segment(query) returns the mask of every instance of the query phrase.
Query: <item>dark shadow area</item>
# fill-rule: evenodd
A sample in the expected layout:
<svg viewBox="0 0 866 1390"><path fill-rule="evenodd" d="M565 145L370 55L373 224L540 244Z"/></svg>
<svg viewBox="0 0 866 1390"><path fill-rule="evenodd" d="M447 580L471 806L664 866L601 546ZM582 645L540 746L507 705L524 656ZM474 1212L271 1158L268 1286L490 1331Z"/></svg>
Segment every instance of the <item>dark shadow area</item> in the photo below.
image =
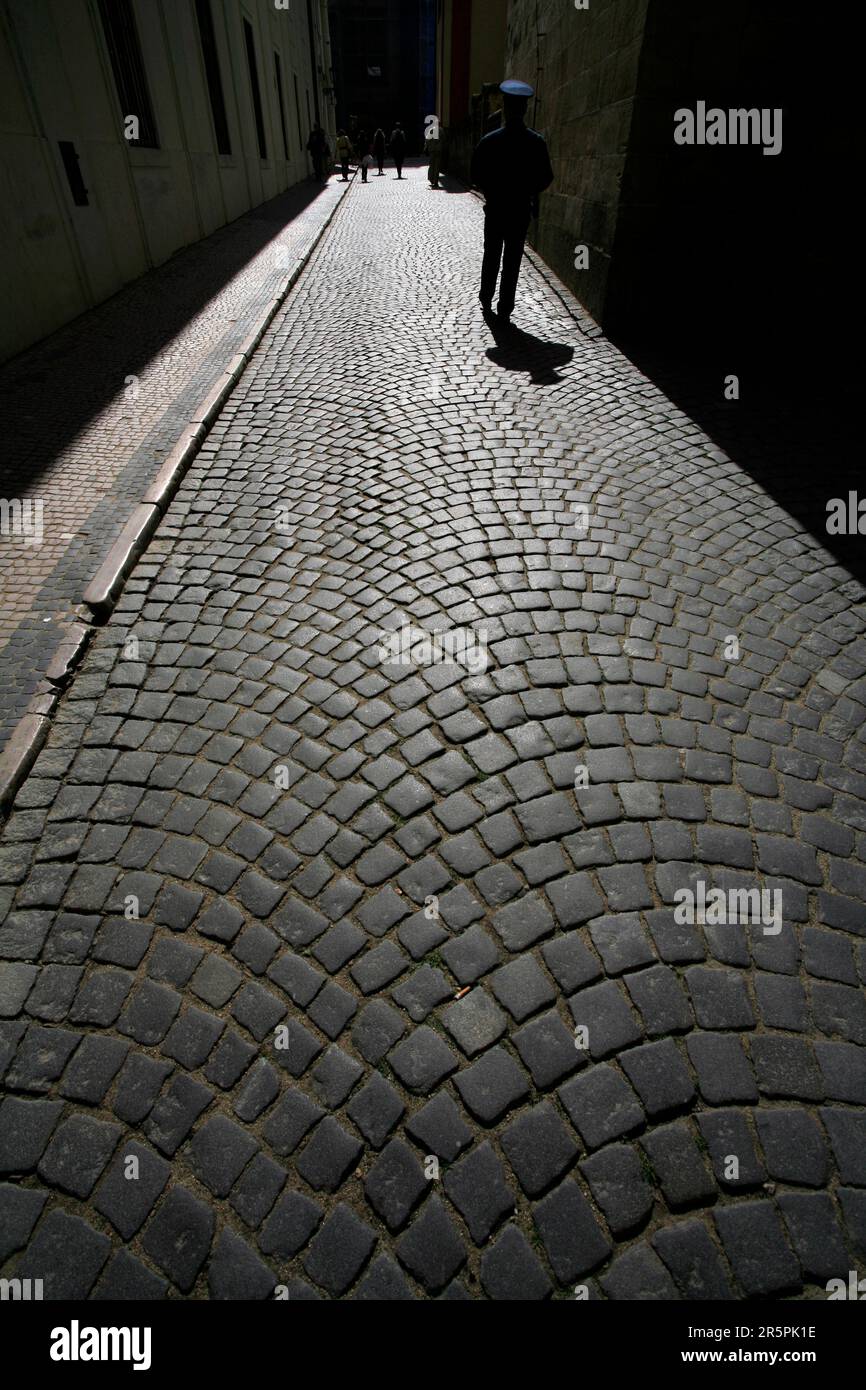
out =
<svg viewBox="0 0 866 1390"><path fill-rule="evenodd" d="M471 195L471 190L458 178L449 174L444 173L440 175L440 190L452 194Z"/></svg>
<svg viewBox="0 0 866 1390"><path fill-rule="evenodd" d="M174 256L0 367L0 433L4 443L2 491L12 497L39 478L57 456L124 388L125 377L139 374L261 250L320 196L323 188L312 179L263 204L204 239L178 251ZM225 326L229 332L234 320L227 319Z"/></svg>
<svg viewBox="0 0 866 1390"><path fill-rule="evenodd" d="M574 349L569 346L540 339L513 324L505 325L494 313L485 313L484 318L496 342L496 347L487 350L486 355L494 364L507 371L527 373L533 385L551 385L563 380L557 369L564 366L573 359Z"/></svg>
<svg viewBox="0 0 866 1390"><path fill-rule="evenodd" d="M859 578L866 579L866 537L827 535L827 502L863 485L862 445L853 440L854 369L849 324L854 269L860 260L849 205L857 165L853 42L845 43L844 25L795 0L703 0L650 0L605 303L604 328L613 341L785 509ZM677 144L673 138L676 111L709 109L782 111L780 151L769 155L760 144ZM725 400L726 378L739 379L739 400Z"/></svg>
<svg viewBox="0 0 866 1390"><path fill-rule="evenodd" d="M787 512L861 582L866 583L866 515L863 520L864 534L834 535L827 534L827 503L834 498L846 499L851 490L866 498L861 442L853 439L850 424L854 406L854 383L848 379L846 366L837 362L802 364L799 373L792 362L786 371L770 360L755 359L749 352L736 353L734 344L717 356L689 356L686 350L669 343L652 343L616 337L617 344L644 373ZM733 362L739 370L740 401L725 401L723 384Z"/></svg>

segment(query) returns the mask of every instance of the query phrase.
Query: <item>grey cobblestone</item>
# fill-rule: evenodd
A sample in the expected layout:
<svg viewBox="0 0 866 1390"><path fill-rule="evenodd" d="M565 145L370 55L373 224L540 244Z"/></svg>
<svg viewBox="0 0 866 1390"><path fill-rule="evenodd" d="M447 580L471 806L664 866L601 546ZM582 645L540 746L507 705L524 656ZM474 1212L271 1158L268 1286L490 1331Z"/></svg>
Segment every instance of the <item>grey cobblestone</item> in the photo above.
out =
<svg viewBox="0 0 866 1390"><path fill-rule="evenodd" d="M689 1126L683 1120L653 1130L643 1140L643 1145L657 1175L668 1204L675 1209L712 1200L716 1190L710 1173Z"/></svg>
<svg viewBox="0 0 866 1390"><path fill-rule="evenodd" d="M614 1234L620 1235L643 1226L653 1206L654 1196L646 1181L636 1149L627 1145L613 1143L580 1164L581 1171L589 1183L594 1197Z"/></svg>
<svg viewBox="0 0 866 1390"><path fill-rule="evenodd" d="M578 1133L588 1148L595 1148L635 1130L644 1124L645 1117L635 1094L628 1084L611 1065L600 1065L591 1068L585 1075L573 1079L560 1088L558 1094Z"/></svg>
<svg viewBox="0 0 866 1390"><path fill-rule="evenodd" d="M500 1046L489 1050L469 1067L459 1072L455 1082L464 1102L473 1115L484 1124L492 1124L526 1096L529 1091L528 1083L522 1071L508 1054Z"/></svg>
<svg viewBox="0 0 866 1390"><path fill-rule="evenodd" d="M782 1291L797 1291L801 1284L799 1264L785 1239L779 1216L772 1202L763 1201L752 1204L719 1208L714 1215L719 1234L737 1279L747 1294L765 1296Z"/></svg>
<svg viewBox="0 0 866 1390"><path fill-rule="evenodd" d="M214 1215L210 1207L179 1185L171 1190L148 1225L142 1238L142 1245L145 1251L182 1292L189 1292L210 1248L215 1224Z"/></svg>
<svg viewBox="0 0 866 1390"><path fill-rule="evenodd" d="M675 1280L683 1297L688 1299L721 1301L733 1299L735 1295L719 1254L703 1224L696 1221L687 1221L657 1232L652 1239L652 1244Z"/></svg>
<svg viewBox="0 0 866 1390"><path fill-rule="evenodd" d="M38 1226L31 1241L16 1267L17 1278L43 1279L43 1297L54 1302L86 1299L111 1251L111 1241L79 1217L54 1208Z"/></svg>
<svg viewBox="0 0 866 1390"><path fill-rule="evenodd" d="M778 1197L778 1205L790 1236L792 1245L805 1276L825 1286L828 1280L839 1276L837 1272L845 1268L847 1259L842 1232L837 1221L831 1199L827 1194L783 1193Z"/></svg>
<svg viewBox="0 0 866 1390"><path fill-rule="evenodd" d="M866 1257L863 1187L864 1011L863 592L800 525L602 338L584 338L563 302L530 265L518 317L531 331L486 357L489 338L468 293L472 267L454 260L432 311L412 312L430 277L421 249L433 233L473 241L480 223L475 200L454 195L433 214L415 172L364 203L357 188L251 360L59 707L38 762L0 836L1 1172L26 1205L10 1209L10 1277L50 1259L52 1297L269 1299L278 1280L294 1299L564 1299L583 1280L591 1298L819 1298L842 1249ZM379 660L381 633L407 618L432 630L487 626L490 664L479 676L452 662L408 667ZM705 887L781 890L783 928L678 920L676 891ZM523 367L555 337L573 353L552 382L528 382ZM357 311L357 267L378 258L387 273L364 284L365 344L341 329ZM568 510L576 497L598 498L587 536L576 539ZM745 659L725 663L717 638L739 630ZM139 1186L122 1176L127 1155L142 1159ZM128 635L141 640L140 660L124 655Z"/></svg>
<svg viewBox="0 0 866 1390"><path fill-rule="evenodd" d="M548 1297L552 1290L552 1284L526 1238L515 1225L510 1224L491 1247L483 1253L480 1263L480 1277L486 1293L494 1300L537 1301Z"/></svg>
<svg viewBox="0 0 866 1390"><path fill-rule="evenodd" d="M533 1219L556 1277L563 1283L568 1284L600 1265L611 1251L611 1246L585 1198L576 1184L569 1178L534 1207Z"/></svg>
<svg viewBox="0 0 866 1390"><path fill-rule="evenodd" d="M466 1249L443 1203L434 1194L424 1205L420 1214L399 1240L396 1247L398 1258L429 1294L437 1294L453 1279L466 1262Z"/></svg>
<svg viewBox="0 0 866 1390"><path fill-rule="evenodd" d="M375 1233L367 1223L360 1221L351 1209L341 1203L326 1221L314 1239L304 1260L304 1268L312 1279L332 1295L339 1295L345 1292L367 1260L376 1242Z"/></svg>

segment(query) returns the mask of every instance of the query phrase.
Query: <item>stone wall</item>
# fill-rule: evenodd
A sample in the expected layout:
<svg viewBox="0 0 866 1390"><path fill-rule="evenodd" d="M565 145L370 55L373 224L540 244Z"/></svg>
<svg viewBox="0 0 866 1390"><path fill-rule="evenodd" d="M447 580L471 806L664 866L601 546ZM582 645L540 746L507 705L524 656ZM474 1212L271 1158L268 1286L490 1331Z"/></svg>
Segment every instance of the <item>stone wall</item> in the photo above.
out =
<svg viewBox="0 0 866 1390"><path fill-rule="evenodd" d="M536 85L536 101L530 104L529 122L548 138L556 179L542 200L542 213L531 239L541 255L572 288L594 317L603 318L619 211L621 181L626 164L648 0L591 0L588 10L577 10L570 0L512 0L509 6L506 66L508 73ZM575 270L575 245L589 247L589 269Z"/></svg>
<svg viewBox="0 0 866 1390"><path fill-rule="evenodd" d="M306 149L317 73L313 71L307 5L279 11L270 0L210 0L230 152L220 151L207 81L196 6L189 0L162 6L139 0L131 7L155 125L155 145L131 145L124 135L126 117L138 114L123 109L98 6L86 0L4 0L0 22L0 299L0 362L29 346L177 252L306 178L312 169ZM246 52L244 20L252 24L266 157L261 157ZM325 66L327 17L320 3L312 8L318 67ZM331 126L329 103L321 100L322 123ZM283 112L276 80L275 56L279 56Z"/></svg>
<svg viewBox="0 0 866 1390"><path fill-rule="evenodd" d="M791 353L804 293L817 293L824 306L845 300L840 267L857 221L845 215L846 191L855 163L852 108L854 44L839 44L837 28L800 0L588 0L588 9L576 9L571 0L509 0L506 62L509 73L537 85L537 98L528 120L548 138L556 177L531 236L534 246L607 330L624 338L701 336L705 347L725 357L727 340L742 345L741 316L747 314L754 351L779 363ZM683 146L674 141L675 111L701 102L716 108L782 109L782 153L767 156L759 146ZM574 267L576 245L589 247L589 269Z"/></svg>
<svg viewBox="0 0 866 1390"><path fill-rule="evenodd" d="M812 71L807 54L811 42L796 4L783 0L701 0L649 0L615 239L614 266L605 306L606 327L645 337L648 332L707 335L707 348L727 352L726 340L743 336L734 319L745 310L756 335L778 339L790 296L792 271L803 250L798 225L802 218L803 196L823 162L819 136L821 116L810 109L809 93L820 74ZM674 141L675 113L682 108L695 109L700 101L708 108L781 110L781 153L767 155L756 145L679 145Z"/></svg>

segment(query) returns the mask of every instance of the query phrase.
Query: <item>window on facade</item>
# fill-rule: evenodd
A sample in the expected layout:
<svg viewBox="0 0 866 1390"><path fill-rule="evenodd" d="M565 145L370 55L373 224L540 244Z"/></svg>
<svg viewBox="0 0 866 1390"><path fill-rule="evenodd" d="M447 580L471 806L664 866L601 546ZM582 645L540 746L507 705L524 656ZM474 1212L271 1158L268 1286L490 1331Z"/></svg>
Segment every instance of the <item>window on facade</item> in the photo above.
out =
<svg viewBox="0 0 866 1390"><path fill-rule="evenodd" d="M138 123L138 138L128 140L131 145L148 148L159 148L157 132L131 0L99 0L99 9L123 117L136 116Z"/></svg>
<svg viewBox="0 0 866 1390"><path fill-rule="evenodd" d="M231 144L211 6L211 0L196 0L196 12L205 68L206 77L218 151L222 155L231 155Z"/></svg>
<svg viewBox="0 0 866 1390"><path fill-rule="evenodd" d="M252 94L259 153L261 160L267 159L267 152L262 105L255 48L254 36L252 26L248 20L244 18L243 22L250 83Z"/></svg>
<svg viewBox="0 0 866 1390"><path fill-rule="evenodd" d="M274 57L275 77L285 160L288 162L290 158L284 107L284 97L280 55L275 50Z"/></svg>

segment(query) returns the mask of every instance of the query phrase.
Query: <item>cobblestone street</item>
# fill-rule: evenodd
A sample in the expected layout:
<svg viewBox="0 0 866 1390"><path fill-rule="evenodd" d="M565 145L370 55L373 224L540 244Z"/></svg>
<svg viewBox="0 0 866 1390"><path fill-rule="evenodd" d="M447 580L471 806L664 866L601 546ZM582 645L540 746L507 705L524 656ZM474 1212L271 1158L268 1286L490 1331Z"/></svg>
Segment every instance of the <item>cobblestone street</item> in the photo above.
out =
<svg viewBox="0 0 866 1390"><path fill-rule="evenodd" d="M435 192L415 167L352 186L211 431L56 712L49 735L0 835L0 1275L44 1279L46 1299L645 1299L827 1299L826 1281L866 1269L866 592L832 555L600 333L552 273L525 259L512 332L488 326L479 310L482 204L454 182ZM382 644L407 623L430 634L467 630L487 646L486 670L441 660L402 665ZM781 892L778 922L683 921L678 892Z"/></svg>

